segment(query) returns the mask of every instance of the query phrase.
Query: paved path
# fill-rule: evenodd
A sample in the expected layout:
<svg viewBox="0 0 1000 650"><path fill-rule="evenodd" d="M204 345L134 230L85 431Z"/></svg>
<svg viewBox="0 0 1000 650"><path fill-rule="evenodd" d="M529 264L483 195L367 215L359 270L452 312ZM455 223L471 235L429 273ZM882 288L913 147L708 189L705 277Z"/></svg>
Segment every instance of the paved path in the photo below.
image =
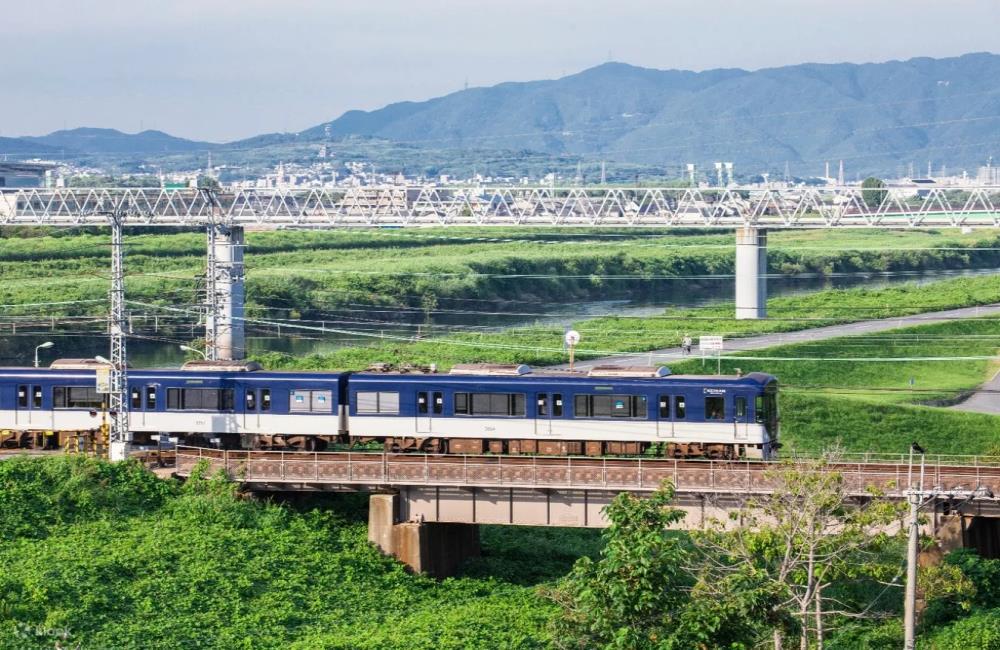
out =
<svg viewBox="0 0 1000 650"><path fill-rule="evenodd" d="M1000 371L996 371L992 379L980 386L972 395L962 402L951 407L956 410L1000 415Z"/></svg>
<svg viewBox="0 0 1000 650"><path fill-rule="evenodd" d="M945 322L959 319L995 315L1000 315L1000 303L988 305L924 313L914 315L828 326L789 332L730 339L725 340L725 353L764 349L779 345L817 341L840 337L881 332L899 328ZM694 346L690 357L684 356L680 347L669 348L640 353L603 357L577 362L575 368L585 370L598 365L650 365L650 361L660 363L689 358L700 358L697 348L697 334L693 329ZM567 368L569 364L562 364L555 368Z"/></svg>

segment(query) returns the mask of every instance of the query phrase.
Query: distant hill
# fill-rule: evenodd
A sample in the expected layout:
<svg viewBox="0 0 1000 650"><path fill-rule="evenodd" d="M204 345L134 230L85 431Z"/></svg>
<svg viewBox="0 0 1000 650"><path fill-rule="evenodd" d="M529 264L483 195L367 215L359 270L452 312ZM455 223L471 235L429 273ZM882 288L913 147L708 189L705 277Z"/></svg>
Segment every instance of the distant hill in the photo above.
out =
<svg viewBox="0 0 1000 650"><path fill-rule="evenodd" d="M527 149L553 154L574 154L648 164L672 164L732 160L742 167L781 166L787 160L795 171L821 172L823 161L844 159L848 170L869 169L896 170L898 165L912 161L922 170L927 162L973 165L998 148L1000 121L1000 55L980 53L942 59L920 58L871 64L805 64L753 71L722 69L699 72L648 69L612 62L557 80L514 83L465 90L423 102L401 102L373 111L353 111L298 134L306 139L362 135L438 148Z"/></svg>
<svg viewBox="0 0 1000 650"><path fill-rule="evenodd" d="M374 111L352 111L299 133L269 133L225 144L191 141L154 130L130 134L111 129L79 128L38 137L0 138L0 154L64 152L70 157L127 160L134 164L170 154L172 165L192 165L204 150L219 150L219 159L234 164L275 164L279 160L311 160L315 152L301 146L330 140L333 151L348 149L353 160L377 160L380 167L419 169L431 174L475 169L488 172L490 157L503 158L506 172L516 175L527 169L543 173L558 164L574 166L579 158L612 161L675 176L683 163L696 162L704 172L714 161L734 161L740 175L783 170L786 161L794 175L820 175L824 161L844 160L849 177L867 173L895 174L909 162L922 172L930 159L937 171L943 165L972 169L1000 150L1000 56L986 52L941 59L924 58L868 64L805 64L759 70L719 69L700 72L648 69L612 62L555 80L503 83L492 87L472 88L425 101L395 103ZM434 149L420 162L398 160L400 150ZM535 164L529 168L526 152L530 152Z"/></svg>
<svg viewBox="0 0 1000 650"><path fill-rule="evenodd" d="M78 128L56 131L45 136L19 138L21 140L82 154L128 154L151 155L167 153L182 153L209 149L219 146L212 143L194 141L176 137L157 130L147 130L134 134L125 133L114 129L94 128Z"/></svg>
<svg viewBox="0 0 1000 650"><path fill-rule="evenodd" d="M58 149L46 145L20 138L0 137L0 161L6 155L18 157L43 157L58 153Z"/></svg>

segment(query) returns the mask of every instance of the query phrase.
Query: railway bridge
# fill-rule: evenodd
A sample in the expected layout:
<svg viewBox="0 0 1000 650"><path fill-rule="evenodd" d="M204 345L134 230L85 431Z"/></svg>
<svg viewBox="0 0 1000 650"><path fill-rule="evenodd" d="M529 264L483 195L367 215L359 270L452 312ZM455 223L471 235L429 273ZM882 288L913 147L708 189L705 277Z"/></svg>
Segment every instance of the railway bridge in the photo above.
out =
<svg viewBox="0 0 1000 650"><path fill-rule="evenodd" d="M185 447L178 448L176 474L188 477L201 462L210 473L221 472L254 492L302 493L332 491L370 491L369 538L381 548L420 571L438 575L450 575L467 556L478 552L478 524L584 527L606 527L603 509L620 492L648 494L668 480L676 489L676 506L688 514L680 525L694 529L741 506L748 497L771 494L776 482L766 470L775 464L750 461L679 460L656 458L603 458L519 456L453 456L367 452L310 452L232 451ZM985 460L972 457L931 457L925 466L924 484L943 495L934 501L925 530L952 537L949 543L976 547L987 556L1000 556L1000 501L992 495L1000 495L1000 459ZM861 502L870 497L872 487L891 498L903 499L919 473L903 456L860 454L830 465L828 469L842 474L852 495ZM956 502L946 495L958 491L975 492L977 497Z"/></svg>

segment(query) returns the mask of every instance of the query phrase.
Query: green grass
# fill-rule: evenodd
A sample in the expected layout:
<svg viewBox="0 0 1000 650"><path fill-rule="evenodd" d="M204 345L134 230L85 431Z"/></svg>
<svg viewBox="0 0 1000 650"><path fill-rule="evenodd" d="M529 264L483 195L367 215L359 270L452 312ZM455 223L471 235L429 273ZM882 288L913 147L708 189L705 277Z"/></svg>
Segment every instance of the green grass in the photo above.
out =
<svg viewBox="0 0 1000 650"><path fill-rule="evenodd" d="M273 309L283 316L321 314L353 303L423 307L437 300L477 298L482 300L555 299L635 296L656 286L650 278L732 273L734 236L729 232L572 229L455 228L410 230L249 232L247 236L247 293L251 314ZM847 230L830 232L802 231L771 233L769 255L770 270L777 273L927 270L1000 266L999 239L990 234L949 231L892 232ZM0 239L0 304L104 298L107 290L108 240L104 233ZM127 236L127 287L131 298L165 304L192 304L204 266L204 236L199 233L158 233ZM56 313L98 313L103 305L56 309ZM628 282L602 279L603 274L641 278ZM698 281L691 280L692 290L698 291Z"/></svg>
<svg viewBox="0 0 1000 650"><path fill-rule="evenodd" d="M1000 450L1000 417L947 410L923 404L954 400L983 382L997 365L989 360L922 360L928 357L994 357L1000 347L1000 320L975 319L893 330L883 333L780 346L740 354L741 359L722 360L723 373L761 371L776 375L781 383L782 439L788 451L816 452L839 445L852 452L903 453L915 437L935 454L997 454ZM443 371L456 362L526 362L542 365L565 361L563 352L547 341L557 340L561 332L538 328L527 328L493 335L455 336L444 342L404 343L342 349L332 354L295 359L272 354L263 359L269 367L309 369L361 369L376 361L437 363ZM985 283L982 296L996 301L999 278L948 281L933 287L885 289L885 293L857 290L839 292L848 303L868 304L879 316L917 308L912 303L952 306L947 302L959 296L974 296L967 283ZM647 319L629 322L642 333L584 323L577 325L587 338L597 338L603 350L629 351L676 344L689 321ZM721 319L701 321L699 332L719 332L731 336L761 329L771 331L804 326L801 321L752 322ZM822 306L831 302L828 295L773 300L793 313L821 313ZM716 364L694 360L670 364L674 373L713 373ZM482 344L486 347L455 345L459 342ZM891 308L883 302L888 295L895 304Z"/></svg>
<svg viewBox="0 0 1000 650"><path fill-rule="evenodd" d="M52 648L57 639L46 631L67 630L69 638L62 647L134 649L232 648L456 648L479 647L533 648L548 645L547 621L554 607L535 593L531 567L507 569L507 577L463 577L439 582L412 574L367 543L365 525L352 496L333 497L298 508L236 498L226 485L193 481L184 486L159 480L134 465L112 465L78 458L22 459L0 462L0 564L0 648ZM548 549L560 542L562 560L547 559L546 579L565 573L572 558L569 546L593 537L592 531L547 531ZM498 549L493 530L483 535L487 552L504 552L503 530Z"/></svg>
<svg viewBox="0 0 1000 650"><path fill-rule="evenodd" d="M577 352L578 359L592 358L614 353L639 352L679 345L686 332L694 336L717 334L729 338L798 330L832 324L913 314L965 306L989 304L1000 301L1000 275L972 278L959 278L923 285L908 284L878 289L831 290L797 296L773 298L768 301L768 320L737 320L732 317L733 307L728 304L695 309L668 309L659 317L607 317L577 321L572 325L583 337ZM262 355L260 359L269 367L312 369L362 370L372 363L385 361L420 364L435 363L444 370L456 363L479 362L526 363L533 365L549 365L566 362L566 353L561 347L564 328L552 326L535 326L509 329L498 333L461 333L418 342L395 340L339 350L330 354L293 358L277 354Z"/></svg>

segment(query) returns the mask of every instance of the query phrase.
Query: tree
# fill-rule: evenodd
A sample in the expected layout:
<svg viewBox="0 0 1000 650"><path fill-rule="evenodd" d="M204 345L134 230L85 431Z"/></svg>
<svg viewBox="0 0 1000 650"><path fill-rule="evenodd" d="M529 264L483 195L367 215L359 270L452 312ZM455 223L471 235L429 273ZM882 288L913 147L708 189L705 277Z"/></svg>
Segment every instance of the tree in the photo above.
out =
<svg viewBox="0 0 1000 650"><path fill-rule="evenodd" d="M867 207L874 210L880 208L888 193L885 189L885 183L881 179L874 177L868 177L862 183L862 199Z"/></svg>
<svg viewBox="0 0 1000 650"><path fill-rule="evenodd" d="M732 598L731 585L735 577L765 585L778 595L771 618L775 624L794 618L794 626L773 625L774 648L781 648L791 626L799 634L800 648L823 647L828 617L854 618L864 616L890 586L898 586L899 556L886 529L900 518L902 505L886 500L873 490L859 500L849 482L825 461L806 461L786 464L765 472L764 479L774 489L771 494L748 499L729 521L713 521L706 531L692 535L701 566L698 584L707 592L722 600ZM851 590L851 583L858 583L864 588ZM880 584L885 585L882 589L870 589ZM826 592L835 585L836 593Z"/></svg>
<svg viewBox="0 0 1000 650"><path fill-rule="evenodd" d="M544 593L562 607L562 615L553 622L553 637L557 646L565 648L625 648L634 649L749 648L767 632L762 623L774 608L775 597L752 576L732 575L723 577L735 597L721 602L699 587L690 571L691 552L681 536L667 529L685 516L682 511L669 507L675 492L667 484L648 498L641 498L628 494L619 494L605 511L612 525L603 533L605 545L597 561L583 557L560 584Z"/></svg>
<svg viewBox="0 0 1000 650"><path fill-rule="evenodd" d="M204 189L217 191L221 189L221 186L219 182L216 178L206 175L200 175L197 180L197 187L200 189Z"/></svg>

